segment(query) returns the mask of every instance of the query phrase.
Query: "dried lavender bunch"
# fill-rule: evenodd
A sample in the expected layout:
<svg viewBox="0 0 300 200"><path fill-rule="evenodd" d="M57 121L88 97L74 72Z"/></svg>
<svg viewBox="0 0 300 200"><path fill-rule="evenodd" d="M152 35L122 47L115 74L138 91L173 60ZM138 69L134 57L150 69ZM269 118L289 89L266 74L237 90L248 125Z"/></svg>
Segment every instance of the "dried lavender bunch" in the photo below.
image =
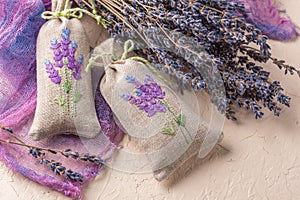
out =
<svg viewBox="0 0 300 200"><path fill-rule="evenodd" d="M267 42L267 37L263 35L261 31L251 24L246 22L244 18L247 14L242 4L231 2L227 0L156 0L152 1L144 0L129 0L125 1L113 0L101 1L99 0L92 6L85 1L74 1L86 9L97 8L99 15L110 22L107 27L112 36L120 35L124 35L128 38L135 40L143 39L147 43L151 43L151 39L144 36L143 31L153 28L164 30L175 30L182 35L195 38L194 43L204 48L211 57L213 63L218 69L226 90L226 98L222 97L212 96L213 103L217 104L219 111L224 112L228 119L235 120L234 113L229 105L236 103L241 107L248 109L254 113L256 118L260 118L263 116L262 107L265 107L274 113L274 115L279 116L281 109L281 105L289 106L290 98L283 93L283 89L280 85L279 81L271 81L269 72L265 71L259 64L271 61L281 69L287 73L300 75L300 72L295 67L287 65L284 61L273 58L269 50L270 48ZM177 78L183 84L190 83L195 90L204 89L212 95L211 82L207 80L207 76L199 70L199 66L207 61L198 59L197 63L189 62L191 53L181 55L165 48L150 45L148 48L142 45L141 49L136 51L137 54L146 58L158 69L162 70ZM162 40L164 39L160 32L150 36ZM164 38L169 37L166 33Z"/></svg>
<svg viewBox="0 0 300 200"><path fill-rule="evenodd" d="M33 156L34 158L39 159L40 163L43 164L47 165L50 169L52 171L57 175L64 176L67 180L71 180L77 182L83 182L84 178L85 177L81 174L65 167L64 167L62 163L54 160L50 160L46 159L46 155L45 151L49 152L53 154L57 154L59 153L64 156L68 158L72 158L76 160L87 161L100 166L104 165L105 161L106 160L102 160L99 156L92 155L86 154L88 153L80 154L77 152L75 152L70 149L61 150L57 150L49 148L38 147L26 144L19 138L15 135L14 134L12 129L8 127L4 126L0 124L0 129L1 129L7 132L10 136L18 141L19 142L16 142L8 140L4 140L0 139L0 143L5 143L22 146L27 147L29 151L29 154Z"/></svg>

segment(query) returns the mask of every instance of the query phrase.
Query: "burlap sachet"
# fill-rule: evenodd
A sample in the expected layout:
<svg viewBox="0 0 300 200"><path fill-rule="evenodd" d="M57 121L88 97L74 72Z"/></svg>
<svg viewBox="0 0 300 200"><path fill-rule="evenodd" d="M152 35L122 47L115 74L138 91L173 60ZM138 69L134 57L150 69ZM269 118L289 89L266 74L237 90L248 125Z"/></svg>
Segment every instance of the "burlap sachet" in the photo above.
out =
<svg viewBox="0 0 300 200"><path fill-rule="evenodd" d="M186 103L185 99L194 97L184 97L173 90L169 83L164 82L151 70L144 63L129 59L118 61L105 66L105 74L101 81L100 88L101 92L125 131L131 136L131 141L134 141L139 149L143 152L149 161L155 178L160 182L169 176L188 159L198 153L202 143L208 131L207 124L200 117L196 110Z"/></svg>
<svg viewBox="0 0 300 200"><path fill-rule="evenodd" d="M86 32L80 20L75 18L71 19L61 17L50 20L44 24L40 30L37 41L37 105L33 123L30 131L30 135L34 140L38 140L58 134L72 134L88 138L92 138L99 134L101 129L97 117L94 102L91 79L91 72L84 70L87 64L91 47L90 42L91 39Z"/></svg>

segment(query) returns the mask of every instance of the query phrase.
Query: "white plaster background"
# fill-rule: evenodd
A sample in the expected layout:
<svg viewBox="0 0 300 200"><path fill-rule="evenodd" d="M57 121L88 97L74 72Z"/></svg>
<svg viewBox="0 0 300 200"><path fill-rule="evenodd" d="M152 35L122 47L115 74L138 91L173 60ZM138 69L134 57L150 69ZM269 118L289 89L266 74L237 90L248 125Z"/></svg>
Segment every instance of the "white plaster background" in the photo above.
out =
<svg viewBox="0 0 300 200"><path fill-rule="evenodd" d="M230 152L218 155L206 162L198 165L177 183L170 186L156 182L151 175L136 175L123 173L112 170L108 170L84 187L84 200L97 200L104 199L109 200L120 199L129 200L140 199L167 200L172 199L219 200L223 199L238 200L248 199L253 200L300 200L300 86L300 79L295 76L284 76L282 71L278 70L275 66L270 65L266 68L272 72L271 78L280 80L287 92L293 99L289 109L284 109L279 119L268 112L262 120L254 120L253 116L244 111L240 113L238 123L227 121L224 128L225 137L222 143ZM43 199L52 200L59 200L68 199L61 194L32 182L20 175L12 172L2 164L0 164L0 199L11 200ZM295 41L286 43L271 41L273 55L283 59L296 66L300 67L300 38ZM283 5L294 22L300 25L300 0L282 0Z"/></svg>

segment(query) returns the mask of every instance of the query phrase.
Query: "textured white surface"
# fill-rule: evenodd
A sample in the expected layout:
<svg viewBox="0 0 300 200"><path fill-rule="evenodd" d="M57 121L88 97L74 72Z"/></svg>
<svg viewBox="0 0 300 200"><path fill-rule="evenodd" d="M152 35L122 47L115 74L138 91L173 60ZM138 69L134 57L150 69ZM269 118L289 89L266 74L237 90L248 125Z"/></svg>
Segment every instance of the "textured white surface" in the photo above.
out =
<svg viewBox="0 0 300 200"><path fill-rule="evenodd" d="M105 200L122 199L128 200L141 199L167 200L172 199L200 199L223 199L238 200L242 199L265 200L295 200L300 199L300 124L300 79L295 76L286 76L273 65L269 65L268 70L273 72L271 78L280 80L289 95L293 98L290 109L285 109L279 119L268 113L262 120L256 120L246 112L239 113L239 122L237 123L227 121L224 128L225 137L222 143L230 152L219 154L208 161L197 165L186 176L176 183L170 185L158 183L149 175L133 175L111 170L107 170L101 175L87 185L84 190L86 200L107 199ZM20 175L13 173L1 163L0 168L0 199L11 200L43 199L52 200L62 200L67 198L56 192L32 182ZM300 37L297 41L283 43L271 41L273 55L283 59L296 66L300 67ZM300 25L300 0L282 0L283 6L294 21Z"/></svg>

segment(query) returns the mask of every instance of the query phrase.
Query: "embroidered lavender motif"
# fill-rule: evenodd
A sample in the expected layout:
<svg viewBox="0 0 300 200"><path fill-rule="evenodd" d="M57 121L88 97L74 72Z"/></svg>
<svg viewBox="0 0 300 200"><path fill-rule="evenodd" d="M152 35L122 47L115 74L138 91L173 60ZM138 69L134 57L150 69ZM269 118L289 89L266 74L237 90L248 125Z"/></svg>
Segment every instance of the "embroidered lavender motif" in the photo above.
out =
<svg viewBox="0 0 300 200"><path fill-rule="evenodd" d="M53 51L53 62L47 60L45 61L46 71L49 75L49 77L53 83L57 84L61 84L63 81L63 89L67 97L58 96L55 98L55 102L60 105L63 106L68 98L68 95L74 86L72 86L72 76L77 82L81 77L81 72L83 60L83 56L81 53L76 61L75 54L78 47L75 41L70 41L70 35L71 31L67 28L62 29L61 39L60 43L55 37L50 42L50 47ZM81 96L80 94L74 93L73 95L74 99L74 103L78 102Z"/></svg>
<svg viewBox="0 0 300 200"><path fill-rule="evenodd" d="M50 41L51 47L50 47L53 51L54 58L55 64L54 62L55 67L59 68L63 68L65 66L73 72L72 74L75 80L79 80L81 78L80 74L81 72L81 68L83 61L83 57L80 53L78 61L75 58L75 53L77 49L78 45L77 46L76 42L70 40L70 29L66 28L62 30L61 38L61 42L58 42L55 38ZM45 61L51 64L53 66L51 62L49 61Z"/></svg>
<svg viewBox="0 0 300 200"><path fill-rule="evenodd" d="M166 126L161 133L169 135L174 135L175 131L174 132L174 120L176 124L185 128L185 116L182 114L177 115L168 104L165 100L165 93L159 85L152 79L150 75L146 75L146 77L143 84L138 81L135 77L131 76L126 77L127 82L135 85L136 90L135 95L127 94L121 94L121 98L128 101L132 104L137 106L140 110L144 110L148 115L146 116L151 117L158 113L164 113L168 110L173 116L173 121L168 122Z"/></svg>
<svg viewBox="0 0 300 200"><path fill-rule="evenodd" d="M45 62L46 68L46 72L50 74L49 77L53 83L58 84L60 84L61 80L61 78L58 72L58 70L55 70L52 64L49 60L46 60Z"/></svg>
<svg viewBox="0 0 300 200"><path fill-rule="evenodd" d="M148 117L152 117L154 115L158 112L165 113L166 111L166 107L159 101L162 100L165 96L165 92L163 92L160 86L148 75L144 81L144 85L131 76L127 76L126 79L128 83L130 83L134 84L136 89L135 94L135 96L128 94L123 94L122 97L123 99L127 100L132 104L136 105L140 110L144 110L148 115Z"/></svg>

